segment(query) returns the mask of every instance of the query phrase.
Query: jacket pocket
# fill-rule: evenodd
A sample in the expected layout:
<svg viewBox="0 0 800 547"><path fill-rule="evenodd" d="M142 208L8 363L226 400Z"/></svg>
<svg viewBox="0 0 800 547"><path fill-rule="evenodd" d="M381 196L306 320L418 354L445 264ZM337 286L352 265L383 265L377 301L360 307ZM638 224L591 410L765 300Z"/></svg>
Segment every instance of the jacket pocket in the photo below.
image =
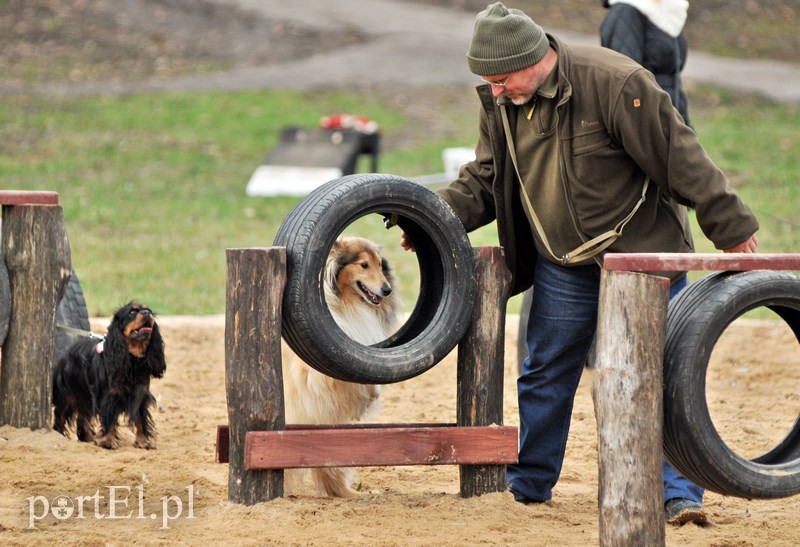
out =
<svg viewBox="0 0 800 547"><path fill-rule="evenodd" d="M612 228L629 213L640 197L642 176L636 165L617 142L604 129L592 132L575 135L567 145L571 147L565 155L565 181L580 229L589 236L595 236Z"/></svg>
<svg viewBox="0 0 800 547"><path fill-rule="evenodd" d="M603 131L596 131L598 132L577 136L572 139L572 155L576 157L591 153L606 148L613 150L617 149L609 135Z"/></svg>
<svg viewBox="0 0 800 547"><path fill-rule="evenodd" d="M625 182L631 179L634 165L631 159L625 152L622 146L604 130L600 130L590 133L584 133L573 137L570 144L571 150L569 155L566 159L567 164L567 177L576 179L578 185L595 186L602 180L606 192L622 191Z"/></svg>

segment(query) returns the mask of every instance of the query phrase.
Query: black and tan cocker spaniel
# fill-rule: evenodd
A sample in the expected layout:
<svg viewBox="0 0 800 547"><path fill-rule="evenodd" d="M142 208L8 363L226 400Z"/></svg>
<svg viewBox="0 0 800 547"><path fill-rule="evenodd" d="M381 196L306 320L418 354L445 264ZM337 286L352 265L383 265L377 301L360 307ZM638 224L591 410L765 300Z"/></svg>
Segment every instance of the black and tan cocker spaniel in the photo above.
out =
<svg viewBox="0 0 800 547"><path fill-rule="evenodd" d="M53 429L69 437L67 428L74 425L78 439L84 442L93 441L102 448L117 449L120 444L117 428L120 415L125 414L129 423L135 430L135 447L156 449L156 433L151 411L156 402L149 389L151 378L162 378L166 369L163 341L154 314L148 307L132 301L116 311L102 342L89 338L80 338L69 347L65 356L54 367L52 393L55 410ZM95 425L99 425L99 431L95 433Z"/></svg>

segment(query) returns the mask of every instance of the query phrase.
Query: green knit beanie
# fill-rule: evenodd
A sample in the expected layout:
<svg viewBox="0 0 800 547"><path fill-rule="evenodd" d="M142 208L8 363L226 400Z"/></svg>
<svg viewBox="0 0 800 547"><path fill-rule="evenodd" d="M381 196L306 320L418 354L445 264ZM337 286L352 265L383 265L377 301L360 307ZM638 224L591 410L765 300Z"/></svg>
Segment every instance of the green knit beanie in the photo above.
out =
<svg viewBox="0 0 800 547"><path fill-rule="evenodd" d="M477 15L470 47L467 56L470 72L480 76L488 76L511 73L531 66L539 62L549 49L549 42L542 28L523 12L517 9L508 8L500 2L495 2Z"/></svg>

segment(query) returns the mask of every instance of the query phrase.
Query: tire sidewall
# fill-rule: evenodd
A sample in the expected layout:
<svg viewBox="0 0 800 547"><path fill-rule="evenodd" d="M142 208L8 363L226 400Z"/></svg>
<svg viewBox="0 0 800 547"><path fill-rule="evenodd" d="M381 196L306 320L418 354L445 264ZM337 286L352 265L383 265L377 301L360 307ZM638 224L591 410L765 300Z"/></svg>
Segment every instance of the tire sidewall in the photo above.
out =
<svg viewBox="0 0 800 547"><path fill-rule="evenodd" d="M426 371L446 356L460 340L470 323L477 289L472 251L466 232L457 217L440 197L421 185L400 177L373 174L347 176L327 183L309 194L290 214L276 235L275 243L287 248L287 282L283 306L284 336L289 346L313 367L337 379L366 383L389 383L405 380ZM362 217L373 213L398 216L400 229L416 234L417 256L423 277L427 268L437 279L433 287L426 288L423 280L416 308L400 333L382 345L364 346L347 337L334 321L325 302L322 277L328 254L335 241L348 225Z"/></svg>
<svg viewBox="0 0 800 547"><path fill-rule="evenodd" d="M665 357L664 401L665 423L665 453L676 468L696 483L719 493L749 498L778 498L800 493L800 460L781 465L782 471L776 474L776 466L754 463L737 454L726 444L714 426L706 398L706 376L711 353L727 327L743 314L755 308L776 306L800 309L800 278L784 272L753 271L736 273L727 272L710 276L690 285L691 292L681 293L670 306ZM797 334L799 326L790 325Z"/></svg>

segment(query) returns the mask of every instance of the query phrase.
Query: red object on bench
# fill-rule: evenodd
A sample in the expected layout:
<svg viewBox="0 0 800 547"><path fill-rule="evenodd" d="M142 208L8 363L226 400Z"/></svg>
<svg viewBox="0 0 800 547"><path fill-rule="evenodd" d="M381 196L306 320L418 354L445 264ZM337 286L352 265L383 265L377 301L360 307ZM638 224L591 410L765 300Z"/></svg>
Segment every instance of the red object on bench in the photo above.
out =
<svg viewBox="0 0 800 547"><path fill-rule="evenodd" d="M49 191L30 191L8 190L0 190L0 205L6 206L13 205L58 205L58 193Z"/></svg>

